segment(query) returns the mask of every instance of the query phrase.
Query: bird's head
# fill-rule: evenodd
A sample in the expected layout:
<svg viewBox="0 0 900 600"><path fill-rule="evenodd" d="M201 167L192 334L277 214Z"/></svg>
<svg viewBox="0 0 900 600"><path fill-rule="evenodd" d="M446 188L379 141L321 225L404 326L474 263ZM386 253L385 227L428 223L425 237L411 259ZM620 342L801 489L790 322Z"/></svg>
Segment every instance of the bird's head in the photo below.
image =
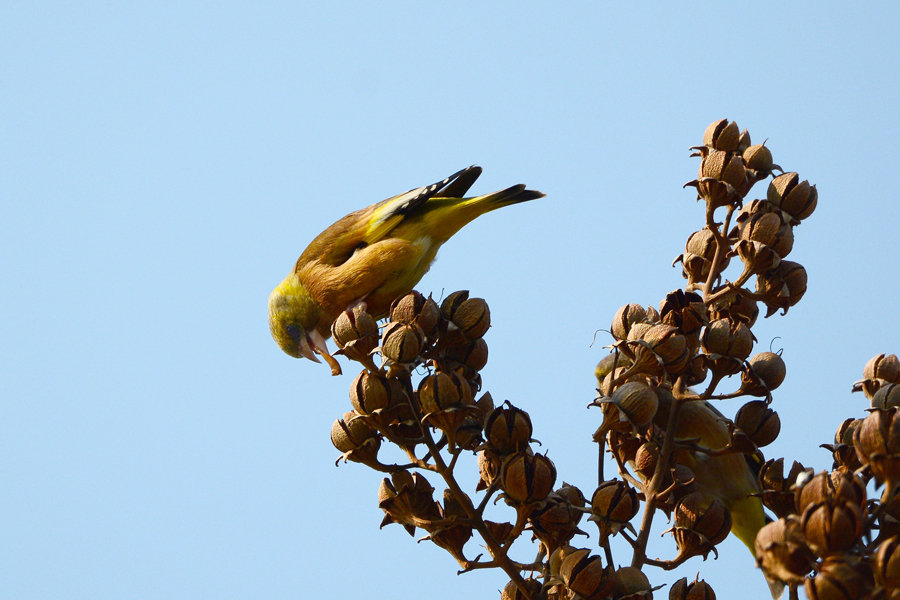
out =
<svg viewBox="0 0 900 600"><path fill-rule="evenodd" d="M322 309L312 298L296 276L291 273L271 292L269 300L269 323L271 334L282 350L289 355L298 358L304 357L319 363L315 353L319 351L327 351L324 337L317 328L324 315Z"/></svg>

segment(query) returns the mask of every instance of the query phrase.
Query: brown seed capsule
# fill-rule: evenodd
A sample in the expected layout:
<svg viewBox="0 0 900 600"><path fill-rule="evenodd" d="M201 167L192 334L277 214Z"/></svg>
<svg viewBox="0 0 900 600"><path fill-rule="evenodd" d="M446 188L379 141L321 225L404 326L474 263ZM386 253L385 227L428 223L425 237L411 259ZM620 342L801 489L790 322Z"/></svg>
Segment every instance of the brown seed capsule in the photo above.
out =
<svg viewBox="0 0 900 600"><path fill-rule="evenodd" d="M775 411L771 409L765 401L750 401L740 407L735 416L735 424L748 435L751 441L758 447L763 447L773 442L777 437L780 431L780 419Z"/></svg>
<svg viewBox="0 0 900 600"><path fill-rule="evenodd" d="M830 556L825 559L816 575L804 581L805 591L809 600L857 600L864 597L868 598L869 593L873 587L872 573L868 565L854 558L847 556Z"/></svg>
<svg viewBox="0 0 900 600"><path fill-rule="evenodd" d="M658 405L658 398L652 389L644 383L634 381L625 383L617 388L612 394L611 399L625 417L638 428L644 427L650 423L656 413Z"/></svg>
<svg viewBox="0 0 900 600"><path fill-rule="evenodd" d="M514 406L507 401L503 406L494 409L486 418L484 428L486 441L491 448L502 455L525 449L531 440L533 432L531 420L528 413Z"/></svg>
<svg viewBox="0 0 900 600"><path fill-rule="evenodd" d="M682 275L691 283L705 281L708 276L717 245L713 232L707 227L691 234L686 243L686 251L676 261L682 262L683 271ZM726 255L722 263L723 271L728 265L730 258Z"/></svg>
<svg viewBox="0 0 900 600"><path fill-rule="evenodd" d="M731 321L727 319L718 319L710 323L701 336L701 342L705 351L710 354L717 354L742 360L749 356L753 343L753 336L751 330L744 323Z"/></svg>
<svg viewBox="0 0 900 600"><path fill-rule="evenodd" d="M669 600L716 600L716 596L711 586L703 580L696 579L692 582L688 583L686 576L671 585L669 593Z"/></svg>
<svg viewBox="0 0 900 600"><path fill-rule="evenodd" d="M540 501L547 497L552 490L556 477L556 470L551 460L543 455L535 455L524 452L519 452L510 456L503 462L502 471L501 486L507 497L513 504L526 504Z"/></svg>
<svg viewBox="0 0 900 600"><path fill-rule="evenodd" d="M737 149L741 135L738 126L734 121L730 122L726 119L721 119L710 124L704 133L703 138L703 144L709 148L726 151L733 151Z"/></svg>
<svg viewBox="0 0 900 600"><path fill-rule="evenodd" d="M708 323L706 308L700 295L693 292L686 292L680 289L669 293L661 304L659 313L661 323L675 327L680 334L688 336L698 335L703 326Z"/></svg>
<svg viewBox="0 0 900 600"><path fill-rule="evenodd" d="M738 293L715 305L710 312L710 320L715 320L724 318L745 323L750 327L754 325L759 314L759 310L757 302L745 295Z"/></svg>
<svg viewBox="0 0 900 600"><path fill-rule="evenodd" d="M900 481L900 420L897 416L900 409L875 409L868 415L854 432L853 443L861 462L869 465L872 473L879 483L894 483Z"/></svg>
<svg viewBox="0 0 900 600"><path fill-rule="evenodd" d="M641 570L635 567L628 566L620 568L613 573L611 578L613 585L613 597L624 600L634 600L651 597L651 586L647 577Z"/></svg>
<svg viewBox="0 0 900 600"><path fill-rule="evenodd" d="M399 471L391 474L390 478L383 479L378 496L378 505L386 514L381 527L391 523L402 524L410 535L414 535L415 525L424 521L438 520L442 518L440 506L433 498L434 489L421 474L404 471Z"/></svg>
<svg viewBox="0 0 900 600"><path fill-rule="evenodd" d="M874 394L871 399L871 406L874 408L889 408L900 407L900 384L892 383L887 383L879 388Z"/></svg>
<svg viewBox="0 0 900 600"><path fill-rule="evenodd" d="M612 583L608 572L604 569L600 556L592 556L588 549L580 549L570 553L564 558L560 567L560 577L569 589L584 598L606 598L607 592L612 592Z"/></svg>
<svg viewBox="0 0 900 600"><path fill-rule="evenodd" d="M338 346L347 357L356 360L368 357L369 353L378 345L378 328L375 319L360 307L356 307L352 310L346 310L339 315L332 325L332 336Z"/></svg>
<svg viewBox="0 0 900 600"><path fill-rule="evenodd" d="M634 459L634 468L636 472L646 480L650 479L654 473L659 456L659 449L655 443L649 441L641 444L636 451Z"/></svg>
<svg viewBox="0 0 900 600"><path fill-rule="evenodd" d="M598 526L601 539L616 533L627 523L637 515L640 505L636 490L622 480L606 480L595 490L591 500L591 518Z"/></svg>
<svg viewBox="0 0 900 600"><path fill-rule="evenodd" d="M879 546L875 553L874 568L874 574L877 581L882 585L889 588L900 588L900 537L894 536L883 541Z"/></svg>
<svg viewBox="0 0 900 600"><path fill-rule="evenodd" d="M800 584L805 576L813 569L816 559L802 533L799 518L787 517L767 524L758 533L755 542L755 552L758 564L769 578L788 584Z"/></svg>
<svg viewBox="0 0 900 600"><path fill-rule="evenodd" d="M809 182L805 180L800 183L798 173L788 172L775 177L769 185L767 193L768 200L799 221L809 217L816 208L817 200L817 191L815 186L810 186Z"/></svg>
<svg viewBox="0 0 900 600"><path fill-rule="evenodd" d="M741 378L742 382L741 389L745 394L756 396L767 396L769 392L779 387L786 377L786 367L783 359L779 354L771 352L763 352L755 355L748 360L749 367L742 372Z"/></svg>
<svg viewBox="0 0 900 600"><path fill-rule="evenodd" d="M687 495L676 504L674 511L674 533L680 556L690 556L701 555L706 556L713 547L723 541L730 531L732 522L731 515L721 500L703 492L694 492Z"/></svg>
<svg viewBox="0 0 900 600"><path fill-rule="evenodd" d="M801 527L811 549L819 555L824 556L847 551L858 541L863 529L863 515L859 506L850 502L838 500L833 498L812 503L805 508L801 517Z"/></svg>
<svg viewBox="0 0 900 600"><path fill-rule="evenodd" d="M418 397L423 413L427 414L455 408L474 403L474 397L467 381L457 373L452 372L437 371L421 380L418 390Z"/></svg>
<svg viewBox="0 0 900 600"><path fill-rule="evenodd" d="M493 449L487 448L479 452L477 460L480 478L477 488L479 491L487 488L499 478L502 469L503 457Z"/></svg>
<svg viewBox="0 0 900 600"><path fill-rule="evenodd" d="M894 354L886 354L882 353L874 357L868 361L864 368L863 377L866 379L880 379L892 383L900 383L900 359Z"/></svg>
<svg viewBox="0 0 900 600"><path fill-rule="evenodd" d="M335 421L332 426L331 433L331 440L336 449L343 453L343 459L368 464L375 462L381 441L376 431L355 411L351 411L344 414L342 418Z"/></svg>
<svg viewBox="0 0 900 600"><path fill-rule="evenodd" d="M743 160L739 155L719 150L712 150L707 156L702 159L699 176L701 178L711 178L729 184L735 188L739 188L743 187L747 178L747 174Z"/></svg>
<svg viewBox="0 0 900 600"><path fill-rule="evenodd" d="M504 588L501 595L501 600L524 600L529 597L532 598L538 598L542 589L542 585L540 581L532 578L527 578L523 580L527 593L527 597L518 587L515 582L509 581Z"/></svg>
<svg viewBox="0 0 900 600"><path fill-rule="evenodd" d="M488 359L488 347L486 341L482 338L459 345L453 345L447 348L446 353L446 358L455 361L476 372L484 368Z"/></svg>
<svg viewBox="0 0 900 600"><path fill-rule="evenodd" d="M528 517L535 535L551 552L559 546L567 544L574 536L578 529L581 513L562 495L555 492L549 495L539 508Z"/></svg>
<svg viewBox="0 0 900 600"><path fill-rule="evenodd" d="M762 300L768 306L767 317L781 308L786 314L788 308L796 304L806 292L807 286L807 275L805 270L800 264L790 261L782 260L777 267L771 270L757 275L756 291L763 296Z"/></svg>
<svg viewBox="0 0 900 600"><path fill-rule="evenodd" d="M756 177L764 177L770 174L774 163L771 151L764 145L752 145L748 147L742 152L742 156L746 164L747 168L756 171Z"/></svg>
<svg viewBox="0 0 900 600"><path fill-rule="evenodd" d="M361 414L369 414L376 410L387 408L391 404L392 394L391 380L363 369L351 385L350 392L350 400L354 409Z"/></svg>
<svg viewBox="0 0 900 600"><path fill-rule="evenodd" d="M472 340L482 337L487 331L490 326L490 312L487 304L482 298L468 298L468 291L460 291L450 295L441 303L441 314L461 331L467 339Z"/></svg>
<svg viewBox="0 0 900 600"><path fill-rule="evenodd" d="M838 500L852 503L861 508L865 506L867 494L865 482L851 472L843 470L835 470L830 473L823 471L810 478L795 490L795 505L797 514L802 514L809 505L829 500Z"/></svg>
<svg viewBox="0 0 900 600"><path fill-rule="evenodd" d="M648 312L649 308L644 308L641 305L634 303L624 305L618 309L613 319L611 330L613 337L619 340L626 340L633 325L637 323L648 323L654 315Z"/></svg>
<svg viewBox="0 0 900 600"><path fill-rule="evenodd" d="M392 321L418 325L426 337L430 337L437 325L441 316L440 309L430 295L427 299L420 292L413 291L394 300L390 308L390 317Z"/></svg>
<svg viewBox="0 0 900 600"><path fill-rule="evenodd" d="M405 364L413 362L418 356L422 348L423 336L418 326L397 322L392 322L383 330L381 350L384 357L391 362Z"/></svg>
<svg viewBox="0 0 900 600"><path fill-rule="evenodd" d="M779 517L785 517L796 512L795 495L792 488L798 476L805 468L795 460L789 473L785 478L783 471L784 463L784 458L767 460L760 469L758 476L761 492L761 498L765 506L771 510Z"/></svg>
<svg viewBox="0 0 900 600"><path fill-rule="evenodd" d="M772 248L779 257L783 258L789 254L793 246L794 238L792 227L782 219L778 213L772 212L757 212L749 215L749 217L740 224L739 235L740 240L756 241Z"/></svg>

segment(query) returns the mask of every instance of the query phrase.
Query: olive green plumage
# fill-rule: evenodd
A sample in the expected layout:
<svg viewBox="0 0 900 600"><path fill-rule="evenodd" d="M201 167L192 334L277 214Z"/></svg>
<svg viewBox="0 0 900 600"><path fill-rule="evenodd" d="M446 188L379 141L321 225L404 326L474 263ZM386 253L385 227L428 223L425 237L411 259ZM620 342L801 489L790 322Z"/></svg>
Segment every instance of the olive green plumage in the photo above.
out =
<svg viewBox="0 0 900 600"><path fill-rule="evenodd" d="M315 238L303 252L291 272L271 293L269 301L269 324L274 339L288 355L316 360L315 354L327 354L325 340L329 337L331 324L343 310L364 302L368 312L377 318L386 316L391 300L412 290L429 268L441 245L468 223L483 214L503 206L543 197L542 193L527 189L521 184L490 194L467 198L463 197L483 170L477 166L470 166L437 183L417 188L354 212L338 220Z"/></svg>

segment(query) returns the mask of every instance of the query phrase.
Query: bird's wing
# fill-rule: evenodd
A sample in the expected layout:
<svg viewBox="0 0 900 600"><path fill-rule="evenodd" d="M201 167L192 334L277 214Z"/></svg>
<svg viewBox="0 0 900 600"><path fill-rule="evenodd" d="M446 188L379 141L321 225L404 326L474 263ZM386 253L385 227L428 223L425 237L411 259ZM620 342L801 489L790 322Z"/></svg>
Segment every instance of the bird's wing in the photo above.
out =
<svg viewBox="0 0 900 600"><path fill-rule="evenodd" d="M443 180L427 186L416 188L405 193L388 199L375 206L369 220L363 240L367 245L383 239L405 218L419 210L429 199L437 197L454 198L459 198L463 196L482 172L481 167L473 165L457 172Z"/></svg>

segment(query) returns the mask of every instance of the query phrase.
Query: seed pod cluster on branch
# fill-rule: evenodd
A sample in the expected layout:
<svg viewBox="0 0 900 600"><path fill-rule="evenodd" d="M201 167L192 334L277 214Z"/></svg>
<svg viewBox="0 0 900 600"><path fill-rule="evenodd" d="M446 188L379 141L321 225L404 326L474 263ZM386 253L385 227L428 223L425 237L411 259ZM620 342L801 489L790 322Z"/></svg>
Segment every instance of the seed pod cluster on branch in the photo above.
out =
<svg viewBox="0 0 900 600"><path fill-rule="evenodd" d="M531 600L631 600L653 598L649 566L672 570L693 557L709 557L731 530L754 552L771 585L805 586L813 600L837 598L900 598L900 526L900 501L894 498L900 474L900 364L892 354L871 360L856 387L872 401L872 414L843 423L830 449L835 463L833 473L814 475L796 462L785 476L783 458L766 462L760 449L775 441L782 428L771 394L786 380L786 366L779 352L755 351L754 327L763 306L767 317L796 305L806 291L806 270L786 257L794 250L796 227L815 211L817 188L778 166L766 144L752 144L749 133L724 118L709 125L693 155L700 159L699 176L689 184L706 206L702 226L689 236L679 261L687 285L668 294L656 307L627 303L613 316L611 352L596 367L598 427L592 439L600 445L596 488L588 494L561 480L550 457L537 451L530 414L506 401L497 407L482 385L491 315L487 303L460 290L437 302L414 291L393 301L388 321L380 325L360 305L341 314L331 332L343 355L363 366L349 388L351 409L333 424L332 439L342 458L388 474L379 488L378 504L385 514L382 525L397 524L447 550L464 571L498 567L510 578L500 597ZM668 559L647 556L648 541L656 513L668 516L674 548ZM668 592L671 600L713 600L717 594L700 578L675 582ZM511 557L511 546L528 532L538 548L532 560ZM460 478L460 456L475 453L478 473ZM881 502L867 498L865 482L870 478L886 487ZM508 513L505 521L486 520L485 511L492 501ZM748 199L755 184L768 180L765 198ZM618 471L614 478L603 472L607 450ZM731 262L742 265L736 278L724 278ZM403 458L398 464L386 460L387 449ZM632 550L627 558L613 556L623 546ZM469 556L477 544L490 556ZM764 506L778 519L767 526ZM741 406L724 402L743 397Z"/></svg>
<svg viewBox="0 0 900 600"><path fill-rule="evenodd" d="M870 402L869 415L863 418L845 420L838 428L833 443L821 445L833 455L832 471L813 472L796 462L785 476L783 459L767 461L759 473L762 502L779 518L761 530L756 540L757 562L774 586L804 587L810 600L876 600L900 598L900 554L894 551L900 544L900 497L897 484L900 478L900 409L878 394L900 383L900 362L895 355L881 354L872 358L864 369L864 377L853 386L854 391L863 391ZM879 497L868 497L867 488L870 483L883 488Z"/></svg>

